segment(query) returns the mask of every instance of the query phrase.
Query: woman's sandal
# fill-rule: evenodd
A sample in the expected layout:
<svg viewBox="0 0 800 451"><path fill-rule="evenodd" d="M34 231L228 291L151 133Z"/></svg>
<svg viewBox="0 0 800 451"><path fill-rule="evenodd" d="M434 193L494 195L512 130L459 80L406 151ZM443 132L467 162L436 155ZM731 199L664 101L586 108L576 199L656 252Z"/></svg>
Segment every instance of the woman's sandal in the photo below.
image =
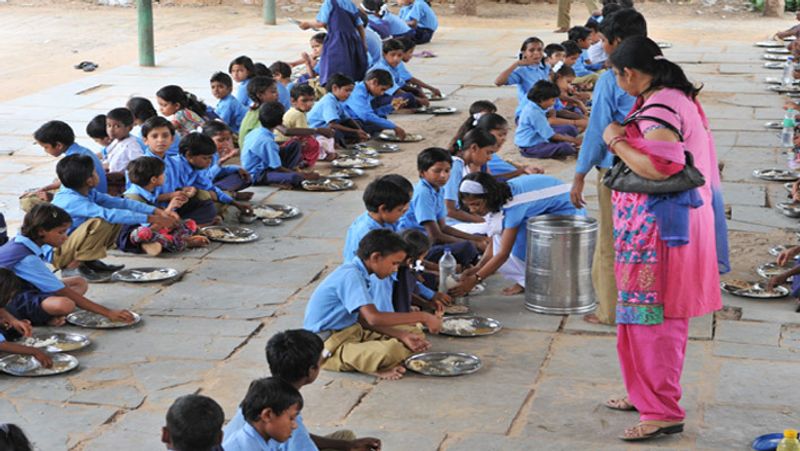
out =
<svg viewBox="0 0 800 451"><path fill-rule="evenodd" d="M684 432L684 423L653 422L649 421L643 421L631 428L626 429L623 434L619 438L624 441L643 441L652 439L664 435L668 435L680 433ZM655 427L655 429L649 432L645 432L646 427Z"/></svg>
<svg viewBox="0 0 800 451"><path fill-rule="evenodd" d="M623 397L621 398L613 398L608 400L604 403L605 407L613 410L626 411L637 411L636 407L631 403L627 397Z"/></svg>

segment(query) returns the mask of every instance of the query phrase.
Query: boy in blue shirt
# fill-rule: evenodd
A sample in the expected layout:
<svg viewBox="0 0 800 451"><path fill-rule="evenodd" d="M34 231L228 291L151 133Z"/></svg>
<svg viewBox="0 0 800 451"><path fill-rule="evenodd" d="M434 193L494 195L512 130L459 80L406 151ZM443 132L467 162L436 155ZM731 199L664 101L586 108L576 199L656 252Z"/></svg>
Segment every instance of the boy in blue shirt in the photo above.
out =
<svg viewBox="0 0 800 451"><path fill-rule="evenodd" d="M213 111L219 116L219 118L234 130L238 132L241 123L248 110L245 105L232 95L232 79L228 74L221 72L216 72L210 79L210 84L212 95L219 100Z"/></svg>
<svg viewBox="0 0 800 451"><path fill-rule="evenodd" d="M376 111L373 106L373 101L382 96L393 84L391 74L385 70L374 69L367 74L364 81L356 83L354 90L344 104L345 109L350 116L358 120L363 130L371 134L375 134L387 129L394 130L396 135L403 141L406 137L406 131Z"/></svg>
<svg viewBox="0 0 800 451"><path fill-rule="evenodd" d="M571 40L568 40L561 43L565 50L565 54L564 65L572 68L576 75L576 77L572 84L584 90L591 90L599 77L597 73L588 69L584 63L585 55L585 51L580 48L577 43Z"/></svg>
<svg viewBox="0 0 800 451"><path fill-rule="evenodd" d="M582 141L577 137L578 129L571 125L551 126L547 119L547 110L551 109L560 95L560 89L554 83L542 80L536 83L527 96L530 101L523 109L515 135L515 144L520 148L520 152L523 156L533 158L562 158L577 154L577 148Z"/></svg>
<svg viewBox="0 0 800 451"><path fill-rule="evenodd" d="M370 67L370 71L381 69L390 73L394 84L386 91L388 95L378 102L377 107L386 109L391 103L394 110L403 109L414 109L431 104L421 91L415 90L411 92L404 90L405 85L409 83L430 89L434 95L441 96L441 91L413 77L406 68L403 62L406 52L406 47L400 39L390 39L383 42L383 58Z"/></svg>
<svg viewBox="0 0 800 451"><path fill-rule="evenodd" d="M450 154L446 150L439 148L426 148L417 156L417 166L420 176L420 180L416 185L409 209L400 220L398 226L399 230L415 229L426 233L434 245L425 259L430 262L437 262L446 248L450 249L458 262L465 268L472 265L477 259L478 253L476 247L482 250L486 248L487 238L466 233L449 226L446 222L446 210L444 198L444 187L449 179L452 161Z"/></svg>
<svg viewBox="0 0 800 451"><path fill-rule="evenodd" d="M232 162L238 160L239 154L233 145L233 132L223 121L207 121L202 128L202 133L211 138L217 149L211 166L207 171L208 176L216 187L231 195L234 199L246 201L252 199L254 193L241 191L251 185L250 174L241 166ZM222 164L228 162L227 166Z"/></svg>
<svg viewBox="0 0 800 451"><path fill-rule="evenodd" d="M335 74L330 77L327 86L328 92L314 105L307 115L308 125L312 128L322 128L327 127L334 130L336 142L341 146L345 146L369 140L370 136L346 113L343 104L349 98L355 87L353 80L345 75Z"/></svg>
<svg viewBox="0 0 800 451"><path fill-rule="evenodd" d="M241 159L244 167L250 175L253 184L260 185L277 184L288 185L298 188L304 179L314 180L320 177L316 172L305 173L297 171L301 158L300 143L296 141L288 143L281 148L275 141L274 129L282 124L284 109L279 102L264 103L259 108L259 119L261 127L254 130L246 137L242 151Z"/></svg>
<svg viewBox="0 0 800 451"><path fill-rule="evenodd" d="M324 345L319 336L304 329L294 329L277 333L270 338L266 346L266 355L271 375L287 382L299 391L303 387L311 384L317 379L324 359L323 355ZM380 440L373 438L357 439L355 434L348 430L338 431L326 436L312 435L303 424L302 414L296 416L297 428L286 442L279 446L286 451L314 451L318 449L339 449L343 450L360 449L380 449ZM246 422L240 407L235 416L226 426L224 432L225 437L231 436L243 428Z"/></svg>
<svg viewBox="0 0 800 451"><path fill-rule="evenodd" d="M208 173L217 152L216 146L211 138L201 133L194 132L188 134L182 139L179 147L180 155L167 158L166 180L162 191L169 193L182 191L190 197L189 201L176 211L183 219L194 219L201 227L215 221L215 216L222 214L213 203L217 202L223 205L232 205L245 214L250 212L250 207L243 203L236 201L229 195L214 185Z"/></svg>
<svg viewBox="0 0 800 451"><path fill-rule="evenodd" d="M166 424L162 429L162 442L167 445L168 450L175 451L222 451L221 445L223 437L222 428L224 421L224 413L220 405L212 399L202 395L192 394L177 398L166 413Z"/></svg>
<svg viewBox="0 0 800 451"><path fill-rule="evenodd" d="M54 252L52 262L55 267L62 270L62 277L81 276L90 281L100 281L107 280L108 273L121 269L122 266L104 264L100 259L107 257L106 250L117 244L123 225L136 225L144 223L150 223L157 227L173 228L177 223L177 215L152 206L131 200L112 197L99 192L95 188L98 178L91 158L84 155L71 155L60 160L56 169L62 187L53 199L53 204L64 209L71 217L72 223L68 231L69 236L65 243ZM71 268L77 260L78 267Z"/></svg>
<svg viewBox="0 0 800 451"><path fill-rule="evenodd" d="M106 177L106 173L100 160L96 155L88 149L75 143L75 134L69 125L61 121L49 121L34 132L34 138L39 146L48 154L54 157L59 157L63 155L85 155L91 157L98 175L98 182L96 188L99 192L108 193L108 188ZM62 185L57 178L53 183L27 192L20 197L20 206L22 210L27 212L35 205L42 202L48 202L52 200L55 193Z"/></svg>
<svg viewBox="0 0 800 451"><path fill-rule="evenodd" d="M433 333L437 333L441 327L441 318L430 314L421 312L399 313L387 313L378 311L369 292L370 275L374 274L380 279L388 277L395 272L406 257L406 245L402 238L390 230L380 229L371 231L360 241L356 258L340 266L324 279L311 296L305 311L304 328L319 335L325 342L325 351L331 355L323 364L323 368L330 371L355 371L376 376L381 379L395 380L401 378L405 371L402 362L414 352L422 352L431 346L420 330L412 325L422 323Z"/></svg>
<svg viewBox="0 0 800 451"><path fill-rule="evenodd" d="M415 30L414 40L418 45L430 42L434 33L438 28L438 19L435 13L429 4L424 0L399 0L400 8L399 15L407 24Z"/></svg>
<svg viewBox="0 0 800 451"><path fill-rule="evenodd" d="M246 421L240 429L229 436L224 436L223 447L225 451L277 451L281 443L286 442L298 426L296 419L303 407L303 399L298 390L286 381L275 377L254 380L250 385L240 407Z"/></svg>
<svg viewBox="0 0 800 451"><path fill-rule="evenodd" d="M392 38L414 38L415 32L405 21L385 8L385 2L382 0L364 0L361 5L368 15L368 27L374 30L380 35L381 39Z"/></svg>
<svg viewBox="0 0 800 451"><path fill-rule="evenodd" d="M275 61L269 68L277 84L279 97L279 101L287 111L292 106L290 93L291 87L291 81L292 69L290 65L282 61Z"/></svg>

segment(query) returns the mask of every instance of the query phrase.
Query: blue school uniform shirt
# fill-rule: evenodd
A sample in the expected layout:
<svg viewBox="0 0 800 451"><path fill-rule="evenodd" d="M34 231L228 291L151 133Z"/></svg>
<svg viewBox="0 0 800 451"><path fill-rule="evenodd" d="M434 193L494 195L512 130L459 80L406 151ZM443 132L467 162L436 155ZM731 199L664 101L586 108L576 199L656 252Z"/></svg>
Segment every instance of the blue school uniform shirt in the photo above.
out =
<svg viewBox="0 0 800 451"><path fill-rule="evenodd" d="M331 93L327 93L317 102L314 105L307 115L307 120L310 128L318 128L325 127L331 122L337 122L345 120L349 118L345 111L342 103Z"/></svg>
<svg viewBox="0 0 800 451"><path fill-rule="evenodd" d="M506 85L516 85L517 89L518 103L515 113L515 118L519 118L523 108L529 103L533 103L528 100L527 95L531 88L540 80L549 80L550 66L546 64L542 63L537 65L518 66L509 76Z"/></svg>
<svg viewBox="0 0 800 451"><path fill-rule="evenodd" d="M270 439L268 443L277 447L278 450L285 451L319 451L311 438L310 434L305 426L303 422L302 415L298 414L296 418L297 427L292 433L289 439L283 443L277 443L274 439ZM243 428L246 423L241 408L238 408L235 416L226 426L223 431L223 436L227 437L231 436Z"/></svg>
<svg viewBox="0 0 800 451"><path fill-rule="evenodd" d="M147 190L139 185L131 183L124 193L125 194L138 195L142 197L148 204L153 205L157 205L157 199L158 195L155 190L152 192Z"/></svg>
<svg viewBox="0 0 800 451"><path fill-rule="evenodd" d="M521 148L526 148L548 142L555 133L551 126L547 120L546 111L534 102L528 102L521 114L519 119L519 123L515 132L514 143Z"/></svg>
<svg viewBox="0 0 800 451"><path fill-rule="evenodd" d="M229 95L219 100L214 110L221 120L227 124L234 132L238 132L242 121L248 110L248 108L234 96L229 94Z"/></svg>
<svg viewBox="0 0 800 451"><path fill-rule="evenodd" d="M208 169L197 169L193 167L183 155L179 155L170 157L166 159L166 171L165 183L162 188L162 191L167 193L176 191L184 187L192 186L202 190L213 192L217 195L218 201L225 204L230 204L233 200L230 196L220 189L213 185L213 181L208 177Z"/></svg>
<svg viewBox="0 0 800 451"><path fill-rule="evenodd" d="M247 88L252 78L248 78L240 83L234 96L240 102L245 106L248 107L251 105L252 101L249 97Z"/></svg>
<svg viewBox="0 0 800 451"><path fill-rule="evenodd" d="M435 13L431 7L425 0L415 0L413 4L402 7L399 11L399 17L406 21L417 20L417 27L436 31L438 28L438 19Z"/></svg>
<svg viewBox="0 0 800 451"><path fill-rule="evenodd" d="M575 73L577 77L581 77L593 74L594 72L588 68L585 61L587 58L587 51L584 49L576 61L572 66L572 68Z"/></svg>
<svg viewBox="0 0 800 451"><path fill-rule="evenodd" d="M398 230L415 229L427 233L422 223L429 221L438 221L446 217L446 212L444 202L444 190L436 188L424 179L421 179L414 188L414 193L408 210L398 223Z"/></svg>
<svg viewBox="0 0 800 451"><path fill-rule="evenodd" d="M370 14L369 17L369 23L384 24L388 27L389 34L392 36L396 36L405 34L411 31L411 27L406 22L406 21L391 12L387 11L382 17Z"/></svg>
<svg viewBox="0 0 800 451"><path fill-rule="evenodd" d="M241 159L243 166L250 174L253 180L258 179L265 171L274 170L282 166L279 151L279 147L275 140L273 132L266 128L262 127L258 127L252 131L246 136L243 148L241 154Z"/></svg>
<svg viewBox="0 0 800 451"><path fill-rule="evenodd" d="M587 174L595 166L601 168L611 168L613 161L613 156L607 149L602 137L603 133L608 125L613 121L622 122L633 107L636 100L617 85L613 72L609 70L603 73L596 82L592 98L592 113L589 117L589 121L578 157L576 168L576 174Z"/></svg>
<svg viewBox="0 0 800 451"><path fill-rule="evenodd" d="M306 307L303 328L315 333L328 330L338 331L354 325L357 321L359 309L363 306L373 303L369 290L370 277L368 272L360 258L356 257L349 262L341 265L327 277L323 281L313 293Z"/></svg>
<svg viewBox="0 0 800 451"><path fill-rule="evenodd" d="M106 173L101 161L94 152L76 143L74 143L68 147L64 155L68 156L75 155L83 155L91 157L99 179L98 184L95 189L103 193L107 193L108 191Z"/></svg>
<svg viewBox="0 0 800 451"><path fill-rule="evenodd" d="M395 129L396 125L391 121L379 115L372 107L372 102L375 98L368 90L364 82L357 82L353 91L349 97L344 103L346 113L352 118L387 129Z"/></svg>
<svg viewBox="0 0 800 451"><path fill-rule="evenodd" d="M336 2L338 6L352 15L357 16L356 25L364 26L365 24L359 16L360 12L354 3L350 0L325 0L322 5L316 17L316 21L324 24L328 23L333 6L332 7L332 2Z"/></svg>
<svg viewBox="0 0 800 451"><path fill-rule="evenodd" d="M502 159L497 153L493 153L489 161L486 166L488 168L488 172L494 175L500 175L509 173L513 172L518 169L510 163Z"/></svg>
<svg viewBox="0 0 800 451"><path fill-rule="evenodd" d="M15 275L32 285L41 292L48 293L52 293L60 290L65 287L64 283L58 278L53 273L45 264L52 258L52 248L48 245L44 245L40 246L28 238L22 235L18 235L5 246L17 243L22 245L32 252L32 253L24 257L11 267L7 268L15 273Z"/></svg>
<svg viewBox="0 0 800 451"><path fill-rule="evenodd" d="M167 157L179 155L179 145L181 138L179 134L175 133L173 136L173 140L172 143L165 153L165 157ZM158 158L162 160L166 160L165 159L152 152L150 148L142 143L143 153L144 156L149 156Z"/></svg>
<svg viewBox="0 0 800 451"><path fill-rule="evenodd" d="M367 27L365 30L365 35L367 46L368 66L370 67L382 58L382 40L379 34L375 31Z"/></svg>
<svg viewBox="0 0 800 451"><path fill-rule="evenodd" d="M251 424L246 422L241 428L230 436L224 435L223 448L226 451L279 451L278 443L274 440L265 440L255 429Z"/></svg>
<svg viewBox="0 0 800 451"><path fill-rule="evenodd" d="M343 262L351 261L357 257L357 252L360 241L372 230L385 229L396 231L395 224L382 224L372 218L368 212L364 212L354 220L348 229L345 243L343 251ZM378 278L375 274L371 274L369 282L369 292L377 309L382 312L393 312L394 310L392 301L393 281L391 277L383 279Z"/></svg>
<svg viewBox="0 0 800 451"><path fill-rule="evenodd" d="M115 224L137 225L147 222L147 217L155 212L155 207L131 200L117 197L113 197L93 189L87 195L63 186L55 195L52 203L60 207L69 213L73 221L68 233L72 232L87 220L94 218L100 218L110 223Z"/></svg>
<svg viewBox="0 0 800 451"><path fill-rule="evenodd" d="M402 88L411 77L411 74L405 68L403 63L401 62L395 67L391 67L382 55L381 58L370 68L368 72L378 69L385 70L391 74L393 81L393 86L385 92L386 94L393 95L401 88Z"/></svg>
<svg viewBox="0 0 800 451"><path fill-rule="evenodd" d="M575 215L584 215L584 209L575 209L570 200L569 192L529 203L522 204L503 210L503 229L517 227L517 235L511 254L524 262L527 250L527 234L526 225L528 219L536 216L548 214ZM535 174L521 176L508 181L513 196L564 184L563 182L551 176Z"/></svg>
<svg viewBox="0 0 800 451"><path fill-rule="evenodd" d="M454 201L457 209L459 205L459 190L460 184L464 176L463 174L465 165L465 162L460 157L453 157L449 180L442 189L444 193L444 200Z"/></svg>
<svg viewBox="0 0 800 451"><path fill-rule="evenodd" d="M291 99L290 92L286 85L276 80L276 83L279 96L279 101L284 107L286 111L291 107Z"/></svg>

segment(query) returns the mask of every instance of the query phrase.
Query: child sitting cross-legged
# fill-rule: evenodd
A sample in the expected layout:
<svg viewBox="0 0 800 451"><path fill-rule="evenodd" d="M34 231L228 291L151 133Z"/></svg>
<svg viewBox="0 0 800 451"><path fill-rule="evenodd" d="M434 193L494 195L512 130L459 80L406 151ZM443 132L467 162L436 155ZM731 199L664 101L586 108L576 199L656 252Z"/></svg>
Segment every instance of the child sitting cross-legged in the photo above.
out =
<svg viewBox="0 0 800 451"><path fill-rule="evenodd" d="M289 383L276 377L253 380L250 385L244 399L240 405L245 421L241 429L229 435L224 436L223 447L224 451L252 451L257 450L270 451L279 449L277 444L286 442L298 426L296 419L303 407L303 399L298 390Z"/></svg>
<svg viewBox="0 0 800 451"><path fill-rule="evenodd" d="M69 125L61 121L49 121L37 129L33 135L36 142L47 154L57 158L63 155L85 155L91 158L98 176L97 190L103 193L108 193L108 188L105 170L99 157L90 150L76 143L74 132ZM55 193L61 186L61 182L57 179L50 184L43 187L28 191L20 197L20 207L25 213L38 203L51 201Z"/></svg>
<svg viewBox="0 0 800 451"><path fill-rule="evenodd" d="M279 102L279 95L277 87L277 82L270 76L257 76L252 78L248 84L247 91L251 101L249 109L243 120L239 129L238 138L239 148L243 150L245 140L249 133L260 126L259 117L259 107L266 103L275 102Z"/></svg>
<svg viewBox="0 0 800 451"><path fill-rule="evenodd" d="M374 109L373 102L382 96L393 84L391 73L381 69L374 69L367 74L364 81L356 83L354 90L344 103L345 109L349 115L358 121L364 131L373 135L387 129L394 130L398 138L405 140L406 132L399 126Z"/></svg>
<svg viewBox="0 0 800 451"><path fill-rule="evenodd" d="M45 263L49 257L57 258L62 248L68 240L67 231L72 223L69 213L56 206L48 203L43 203L34 207L25 217L19 234L0 248L0 267L13 271L16 276L23 280L23 287L12 297L5 310L19 320L26 320L35 326L59 326L65 324L65 317L77 307L102 315L114 321L133 322L133 316L128 310L113 310L93 302L84 296L88 289L87 281L81 277L71 277L62 273L63 280L59 280ZM64 159L83 159L88 158L81 156L71 156Z"/></svg>
<svg viewBox="0 0 800 451"><path fill-rule="evenodd" d="M11 342L11 340L20 336L20 332L13 329L6 329L0 326L0 352L11 354L31 355L43 366L47 368L52 367L52 358L41 349L16 343ZM23 289L23 282L9 269L0 267L0 310L3 321L13 317L5 310L6 305ZM30 335L30 327L27 328L28 335ZM2 248L0 248L0 254L2 254ZM28 327L30 323L26 320Z"/></svg>
<svg viewBox="0 0 800 451"><path fill-rule="evenodd" d="M239 159L238 150L233 147L233 131L223 122L219 120L213 120L207 122L202 129L202 133L211 138L217 148L217 152L214 156L212 164L208 171L208 176L216 187L224 191L235 199L247 201L253 197L253 192L242 192L243 189L251 185L251 179L249 173L234 161ZM229 163L223 166L224 161Z"/></svg>
<svg viewBox="0 0 800 451"><path fill-rule="evenodd" d="M142 97L131 97L125 105L132 113L134 117L134 127L130 133L140 139L146 156L148 154L148 147L144 140L145 136L142 128L145 122L153 118L159 117L152 103L149 99ZM175 135L173 126L173 135L172 143L166 151L166 156L178 155L178 147L180 139L180 135Z"/></svg>
<svg viewBox="0 0 800 451"><path fill-rule="evenodd" d="M242 162L244 167L249 173L254 184L258 185L279 184L298 187L304 179L316 179L320 176L313 172L307 173L297 172L301 157L299 142L289 143L280 148L276 142L273 130L281 124L284 113L283 106L278 102L270 102L259 106L259 119L262 126L249 133L242 151Z"/></svg>
<svg viewBox="0 0 800 451"><path fill-rule="evenodd" d="M178 397L169 408L166 415L166 424L162 429L162 442L172 451L220 451L223 438L222 428L224 421L224 413L220 405L210 397L194 394Z"/></svg>
<svg viewBox="0 0 800 451"><path fill-rule="evenodd" d="M330 127L309 128L306 115L312 108L315 102L314 89L307 84L299 84L292 87L291 94L291 107L285 112L280 125L275 130L275 139L281 148L295 142L300 145L302 159L301 164L306 167L313 167L317 160L331 161L338 156L335 150L334 132Z"/></svg>
<svg viewBox="0 0 800 451"><path fill-rule="evenodd" d="M431 346L422 333L415 325L422 322L432 333L438 333L441 327L441 319L431 314L419 312L401 313L380 312L376 307L368 289L371 273L382 279L395 272L406 257L406 245L402 238L390 230L381 229L370 232L360 241L356 258L340 266L323 280L311 296L305 311L304 328L319 335L325 341L325 350L331 355L323 364L324 369L332 371L354 371L375 375L382 379L400 379L405 371L402 362L414 352L422 352Z"/></svg>
<svg viewBox="0 0 800 451"><path fill-rule="evenodd" d="M210 79L211 93L218 101L214 111L224 123L225 122L232 130L238 131L242 121L248 110L245 105L232 95L233 83L231 77L223 72L215 72Z"/></svg>
<svg viewBox="0 0 800 451"><path fill-rule="evenodd" d="M388 107L392 103L394 110L405 109L413 109L430 105L428 100L420 91L408 92L403 89L407 82L418 82L405 67L403 60L405 53L405 46L399 39L389 39L384 41L382 49L383 53L383 58L371 66L370 71L378 69L384 70L390 73L393 80L393 84L386 92L387 96L376 106L380 108ZM425 84L437 94L442 95L439 91Z"/></svg>
<svg viewBox="0 0 800 451"><path fill-rule="evenodd" d="M566 54L564 61L564 65L571 67L575 70L576 74L582 74L575 79L575 84L580 87L580 89L588 91L592 90L599 77L597 73L587 69L583 60L583 51L576 42L570 40L560 43L565 48Z"/></svg>
<svg viewBox="0 0 800 451"><path fill-rule="evenodd" d="M549 81L542 80L537 82L530 91L528 95L529 101L523 109L515 135L515 142L523 156L533 158L562 158L577 154L582 140L578 137L578 130L575 126L567 125L551 126L547 117L547 110L553 107L561 92L557 85Z"/></svg>
<svg viewBox="0 0 800 451"><path fill-rule="evenodd" d="M430 42L434 33L438 28L438 19L430 4L424 0L399 0L401 7L398 14L415 31L414 39L417 44L424 44Z"/></svg>
<svg viewBox="0 0 800 451"><path fill-rule="evenodd" d="M573 85L575 78L575 73L573 69L563 64L559 69L551 74L551 81L560 89L560 96L556 101L553 108L555 114L549 118L550 125L574 125L581 131L587 127L588 110L585 105L576 94Z"/></svg>
<svg viewBox="0 0 800 451"><path fill-rule="evenodd" d="M104 167L111 173L124 173L129 162L143 155L144 153L138 139L130 133L133 127L133 114L126 108L115 108L108 112L106 116L106 128L108 137L114 140L107 146L107 155L103 162Z"/></svg>
<svg viewBox="0 0 800 451"><path fill-rule="evenodd" d="M448 294L435 291L425 285L425 275L432 282L437 276L431 272L426 273L424 261L426 256L430 250L430 240L424 233L418 230L410 229L404 231L401 235L407 246L407 257L405 262L399 266L398 271L393 277L392 304L395 312L408 312L422 309L439 312L446 306L451 304L454 300Z"/></svg>
<svg viewBox="0 0 800 451"><path fill-rule="evenodd" d="M120 233L128 233L128 239L120 246L122 251L131 252L144 252L149 255L156 256L163 251L171 253L179 252L187 248L208 246L209 242L207 238L201 235L194 235L198 229L196 222L190 219L181 222L173 229L157 229L148 224L130 226ZM144 203L153 206L157 206L157 190L164 184L165 176L165 162L155 157L141 157L129 163L128 174L131 184L124 194L125 198ZM189 198L174 197L166 208L167 211L174 211L181 207Z"/></svg>
<svg viewBox="0 0 800 451"><path fill-rule="evenodd" d="M328 91L313 107L307 115L309 126L315 128L327 127L334 130L336 143L342 146L363 142L370 139L370 135L363 130L360 125L351 118L344 109L344 104L354 90L355 84L351 78L342 74L334 74L329 77L327 85Z"/></svg>
<svg viewBox="0 0 800 451"><path fill-rule="evenodd" d="M266 357L271 375L287 382L299 391L305 386L314 383L318 376L325 357L323 356L324 344L320 337L313 333L303 329L294 329L277 333L270 338L266 346ZM365 438L357 439L355 434L348 430L341 430L325 436L311 434L303 423L302 414L296 416L297 428L283 446L288 450L311 450L315 449L332 450L367 450L380 448L380 440L373 438ZM242 408L238 408L235 417L225 426L224 435L229 438L244 427L246 423ZM269 445L277 445L273 439Z"/></svg>

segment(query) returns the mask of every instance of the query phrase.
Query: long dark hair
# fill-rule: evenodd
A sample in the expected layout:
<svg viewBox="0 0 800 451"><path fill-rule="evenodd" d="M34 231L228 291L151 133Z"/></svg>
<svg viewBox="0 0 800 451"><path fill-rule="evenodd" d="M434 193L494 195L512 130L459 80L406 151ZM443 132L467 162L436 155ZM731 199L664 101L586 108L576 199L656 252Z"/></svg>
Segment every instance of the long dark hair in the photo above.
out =
<svg viewBox="0 0 800 451"><path fill-rule="evenodd" d="M455 155L462 147L460 142L469 131L476 127L477 123L474 117L475 114L480 113L491 114L497 111L496 105L490 101L486 100L480 100L471 104L469 111L469 115L458 129L455 136L452 139L448 147L452 155Z"/></svg>
<svg viewBox="0 0 800 451"><path fill-rule="evenodd" d="M40 240L39 231L49 231L72 222L71 216L63 209L55 205L45 202L34 206L25 216L20 230L20 234L34 241Z"/></svg>
<svg viewBox="0 0 800 451"><path fill-rule="evenodd" d="M653 77L647 92L659 88L671 88L681 91L694 100L703 86L697 87L689 81L681 67L665 58L657 44L648 38L640 36L635 36L624 39L610 57L611 63L620 73L626 68L640 71Z"/></svg>
<svg viewBox="0 0 800 451"><path fill-rule="evenodd" d="M468 180L476 182L482 185L485 191L485 194L469 194L459 192L459 199L461 204L464 205L464 199L471 198L476 198L485 199L487 209L491 212L499 212L502 208L502 206L513 198L510 186L505 181L499 181L493 176L484 172L474 172L465 176L463 180Z"/></svg>
<svg viewBox="0 0 800 451"><path fill-rule="evenodd" d="M494 113L490 113L482 116L478 121L476 127L490 132L499 128L508 126L508 121L502 116L498 114Z"/></svg>
<svg viewBox="0 0 800 451"><path fill-rule="evenodd" d="M23 451L33 450L33 447L25 435L21 428L14 424L4 423L6 424L0 424L0 449L4 450Z"/></svg>
<svg viewBox="0 0 800 451"><path fill-rule="evenodd" d="M167 102L178 104L181 109L189 109L200 116L205 117L207 113L207 106L195 96L195 95L183 90L180 86L174 85L167 85L157 91L156 96Z"/></svg>

